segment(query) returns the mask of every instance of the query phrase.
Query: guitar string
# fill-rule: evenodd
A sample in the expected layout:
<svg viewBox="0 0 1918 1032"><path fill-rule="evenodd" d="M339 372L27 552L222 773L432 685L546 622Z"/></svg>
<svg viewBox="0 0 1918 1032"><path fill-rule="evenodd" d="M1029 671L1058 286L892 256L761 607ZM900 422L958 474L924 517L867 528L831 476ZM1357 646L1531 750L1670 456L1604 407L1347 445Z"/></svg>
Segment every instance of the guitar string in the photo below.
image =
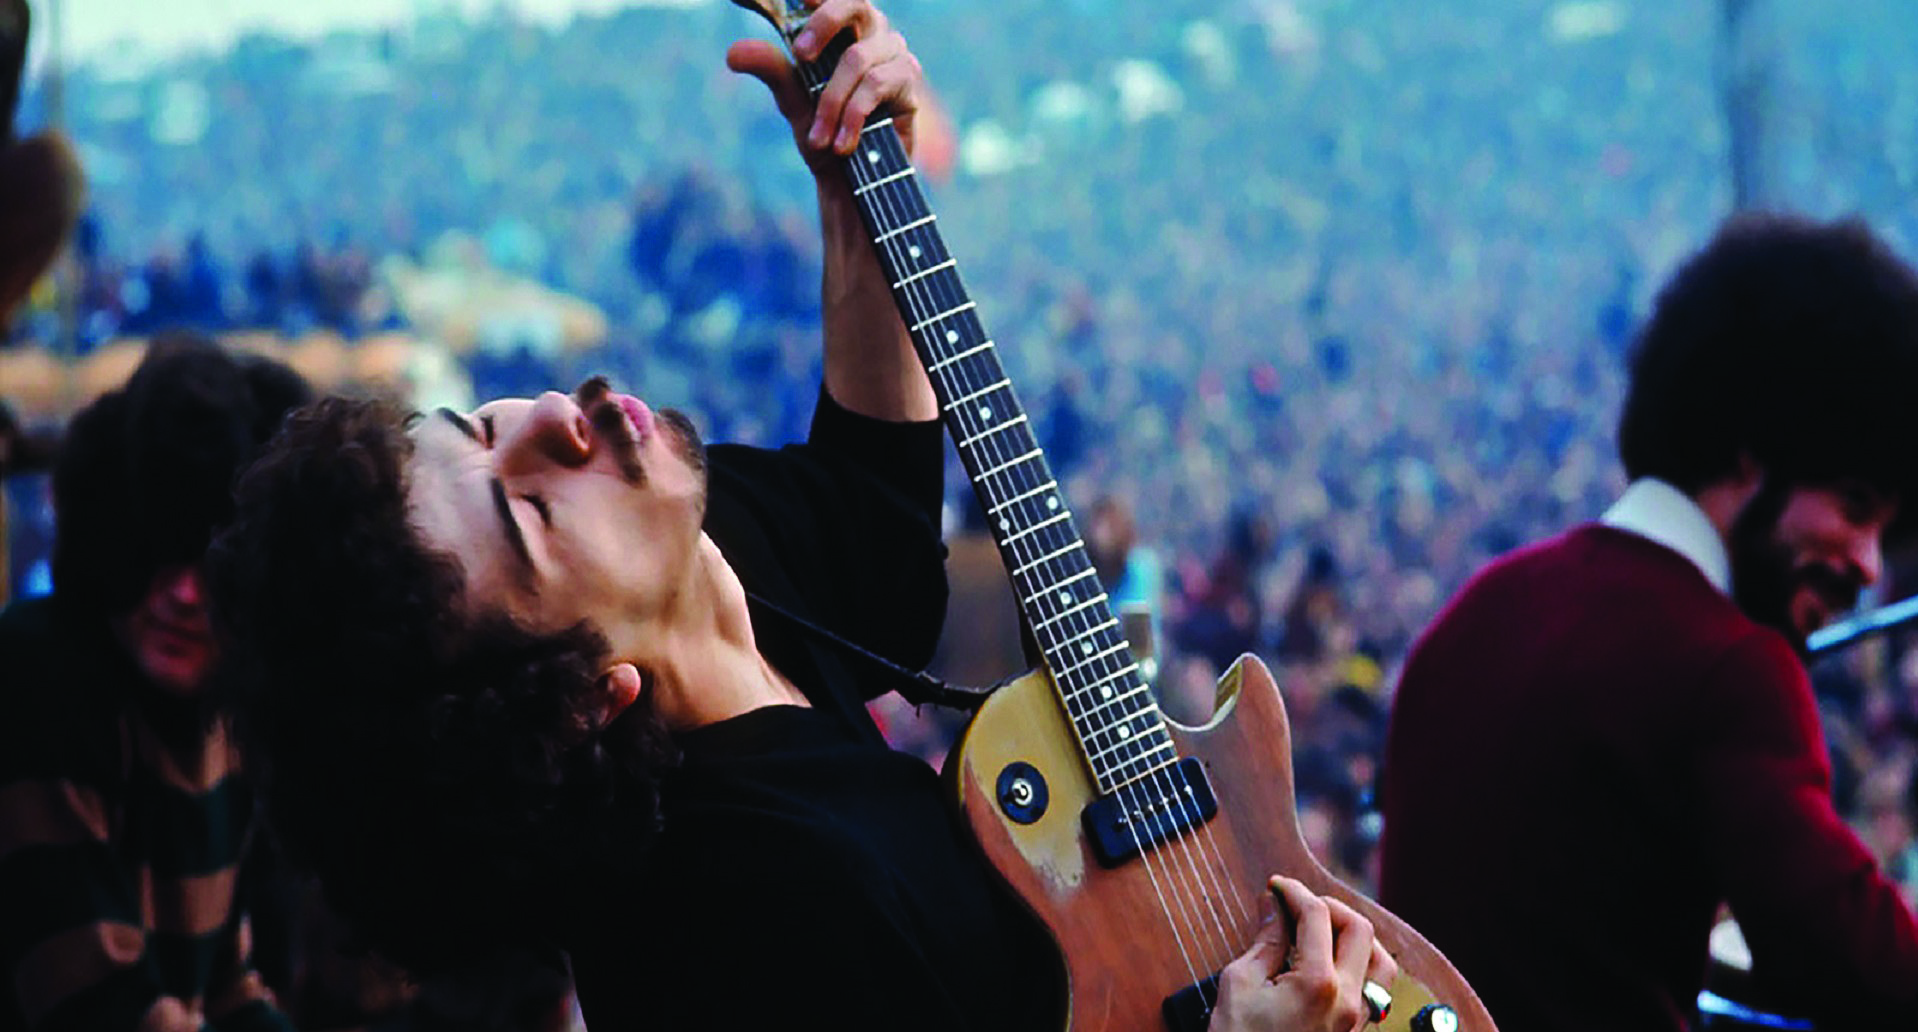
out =
<svg viewBox="0 0 1918 1032"><path fill-rule="evenodd" d="M1221 896L1231 899L1231 895L1221 890L1218 873L1209 862L1194 861L1187 849L1177 849L1169 855L1162 856L1161 860L1170 868L1174 856L1183 856L1193 884L1178 886L1185 891L1177 896L1186 921L1193 922L1195 912L1209 916L1214 929L1230 957L1233 935L1222 926L1218 910ZM1155 774L1155 783L1161 790L1160 794L1169 797L1188 827L1196 828L1200 823L1193 810L1195 803L1168 784L1168 776L1161 767ZM940 312L949 311L964 296L949 298L942 303L932 296L934 283L931 275L922 279L907 283L900 290L916 299L934 301L934 307L923 315L933 316ZM1005 383L1003 377L986 384L952 384L943 369L936 372L947 385L948 398L958 398L981 388L989 392L1001 389L992 385ZM875 240L876 244L886 250L898 269L913 268L898 251L897 246L888 240ZM909 210L903 214L895 210L887 212L890 227L908 226L908 219L921 217L918 212ZM1140 791L1136 786L1128 784L1123 794L1136 813L1146 809L1140 805ZM877 206L891 207L892 197L882 188L867 191ZM868 171L855 160L851 165L858 170L852 177L861 185L880 181L862 173ZM1128 832L1134 840L1135 848L1140 848L1142 857L1150 865L1149 850L1139 841L1137 832L1128 825ZM907 165L902 151L897 156L874 153L879 158L893 157L898 165ZM896 136L888 132L881 140L881 144L894 143ZM1228 915L1225 919L1236 926L1240 921ZM966 414L956 411L954 416L963 422ZM890 175L891 171L885 168L875 168L870 171L883 171ZM1212 892L1206 892L1206 881L1211 882ZM960 372L956 364L950 368L956 373ZM934 258L949 257L935 254ZM913 258L925 257L920 253ZM1069 511L1063 515L1070 519ZM1168 869L1168 881L1172 873ZM1011 458L1003 455L998 458Z"/></svg>
<svg viewBox="0 0 1918 1032"><path fill-rule="evenodd" d="M1231 888L1230 870L1214 836L1214 822L1207 820L1196 809L1198 805L1186 770L1176 767L1156 769L1152 777L1163 779L1168 791L1177 799L1191 832L1170 846L1198 854L1197 864L1206 874L1211 885L1214 915L1247 939L1256 930L1243 900ZM1237 937L1227 930L1227 941L1237 941Z"/></svg>
<svg viewBox="0 0 1918 1032"><path fill-rule="evenodd" d="M1174 925L1175 936L1179 938L1182 953L1186 954L1188 973L1193 979L1195 985L1201 978L1193 968L1190 956L1184 947L1183 936L1179 936L1177 927L1164 900L1164 893L1158 884L1157 874L1153 870L1151 852L1139 838L1137 830L1129 823L1127 829L1135 847L1139 852L1141 859L1147 866L1148 876L1154 882L1155 893L1160 897L1162 910L1166 915L1169 923ZM1205 907L1195 902L1188 904L1186 894L1201 899L1204 895L1202 883L1196 892L1185 886L1176 886L1174 894L1184 915L1184 920L1189 924L1193 923L1193 910L1204 911ZM909 295L938 303L930 294L933 277L929 276L904 285L901 290ZM861 187L878 181L864 174L865 170L856 159L848 162L851 177ZM881 136L882 143L890 143L900 151L895 160L906 168L901 171L910 172L910 166L903 153L903 148L895 133L888 131ZM899 253L896 246L885 240L874 240L875 244L886 250L893 259L896 267L903 268L909 267L904 260L906 256ZM1136 812L1144 812L1144 807L1140 805L1140 795L1136 787L1128 785L1124 794L1128 805ZM890 205L891 198L883 188L867 190L876 205ZM948 397L955 398L963 396L942 369L936 373L946 382ZM927 318L933 317L954 307L950 302L920 314ZM908 224L894 211L889 213L894 227ZM1167 882L1174 881L1169 857L1161 857L1162 862L1167 866ZM1230 938L1222 929L1218 929L1230 956ZM959 372L956 364L950 367L955 373ZM948 302L960 301L960 298L950 298ZM1213 924L1217 927L1217 918L1215 913ZM954 413L963 420L963 413ZM1197 878L1199 873L1195 870L1192 875ZM1184 895L1176 889L1186 889ZM1194 939L1201 937L1195 934Z"/></svg>

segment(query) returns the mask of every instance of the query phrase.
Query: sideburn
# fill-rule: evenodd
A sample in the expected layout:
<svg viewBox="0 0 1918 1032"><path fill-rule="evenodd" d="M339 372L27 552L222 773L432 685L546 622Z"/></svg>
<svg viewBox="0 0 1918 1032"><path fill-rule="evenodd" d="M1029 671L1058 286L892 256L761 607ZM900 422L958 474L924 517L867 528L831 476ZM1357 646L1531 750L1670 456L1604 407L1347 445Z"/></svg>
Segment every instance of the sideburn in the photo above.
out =
<svg viewBox="0 0 1918 1032"><path fill-rule="evenodd" d="M1782 478L1767 475L1733 521L1727 541L1732 574L1732 596L1737 606L1756 622L1780 631L1803 657L1806 643L1791 621L1790 602L1794 588L1792 555L1775 541L1776 528L1791 496L1791 486Z"/></svg>

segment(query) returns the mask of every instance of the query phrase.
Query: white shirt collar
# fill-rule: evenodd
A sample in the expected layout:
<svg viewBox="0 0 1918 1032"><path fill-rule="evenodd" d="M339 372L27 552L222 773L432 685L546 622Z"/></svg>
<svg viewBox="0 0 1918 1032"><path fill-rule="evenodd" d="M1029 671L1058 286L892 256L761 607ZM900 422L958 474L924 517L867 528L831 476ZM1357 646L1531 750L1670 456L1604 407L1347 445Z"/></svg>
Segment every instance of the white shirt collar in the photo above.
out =
<svg viewBox="0 0 1918 1032"><path fill-rule="evenodd" d="M1671 549L1695 564L1712 585L1725 595L1730 593L1730 560L1724 541L1706 514L1691 497L1667 482L1649 477L1635 480L1601 519L1603 524L1639 535Z"/></svg>

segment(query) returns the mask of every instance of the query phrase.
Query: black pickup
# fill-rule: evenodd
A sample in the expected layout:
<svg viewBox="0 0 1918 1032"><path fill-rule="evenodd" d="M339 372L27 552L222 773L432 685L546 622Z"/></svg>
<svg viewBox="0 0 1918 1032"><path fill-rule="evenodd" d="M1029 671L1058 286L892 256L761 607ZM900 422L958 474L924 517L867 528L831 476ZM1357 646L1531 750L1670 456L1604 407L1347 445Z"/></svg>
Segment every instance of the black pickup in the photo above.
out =
<svg viewBox="0 0 1918 1032"><path fill-rule="evenodd" d="M1082 813L1083 826L1102 865L1114 868L1149 848L1193 829L1217 816L1218 804L1201 762L1189 757L1094 801Z"/></svg>

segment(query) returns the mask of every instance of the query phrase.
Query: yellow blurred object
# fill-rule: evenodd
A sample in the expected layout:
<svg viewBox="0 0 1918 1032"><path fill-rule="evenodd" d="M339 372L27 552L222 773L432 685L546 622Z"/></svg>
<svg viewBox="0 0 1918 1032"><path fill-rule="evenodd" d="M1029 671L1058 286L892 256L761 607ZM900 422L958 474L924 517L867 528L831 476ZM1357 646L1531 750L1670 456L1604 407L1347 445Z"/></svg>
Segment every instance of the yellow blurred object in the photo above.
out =
<svg viewBox="0 0 1918 1032"><path fill-rule="evenodd" d="M125 383L144 356L148 340L136 338L115 341L102 346L80 361L74 368L72 374L72 394L69 400L73 411L83 408L101 396Z"/></svg>
<svg viewBox="0 0 1918 1032"><path fill-rule="evenodd" d="M376 393L402 398L410 396L409 373L414 354L415 342L405 334L386 333L369 337L361 341L353 351L352 378L357 385Z"/></svg>
<svg viewBox="0 0 1918 1032"><path fill-rule="evenodd" d="M221 342L238 351L278 360L285 361L289 342L281 335L272 331L250 329L233 331L220 335Z"/></svg>
<svg viewBox="0 0 1918 1032"><path fill-rule="evenodd" d="M443 342L455 355L464 356L493 342L524 342L536 350L583 351L604 343L609 325L604 310L591 302L489 265L481 248L464 235L449 233L433 246L428 261L421 265L396 255L380 262L379 275L407 322L427 338Z"/></svg>
<svg viewBox="0 0 1918 1032"><path fill-rule="evenodd" d="M1383 681L1383 671L1379 664L1370 657L1362 654L1353 654L1345 659L1341 666L1342 679L1345 683L1358 688L1370 694L1376 694Z"/></svg>
<svg viewBox="0 0 1918 1032"><path fill-rule="evenodd" d="M22 423L29 423L63 420L69 412L71 378L68 366L45 349L34 347L0 349L0 396L14 411Z"/></svg>
<svg viewBox="0 0 1918 1032"><path fill-rule="evenodd" d="M276 356L282 359L320 392L336 392L346 384L351 371L352 359L341 336L329 331L313 331Z"/></svg>

